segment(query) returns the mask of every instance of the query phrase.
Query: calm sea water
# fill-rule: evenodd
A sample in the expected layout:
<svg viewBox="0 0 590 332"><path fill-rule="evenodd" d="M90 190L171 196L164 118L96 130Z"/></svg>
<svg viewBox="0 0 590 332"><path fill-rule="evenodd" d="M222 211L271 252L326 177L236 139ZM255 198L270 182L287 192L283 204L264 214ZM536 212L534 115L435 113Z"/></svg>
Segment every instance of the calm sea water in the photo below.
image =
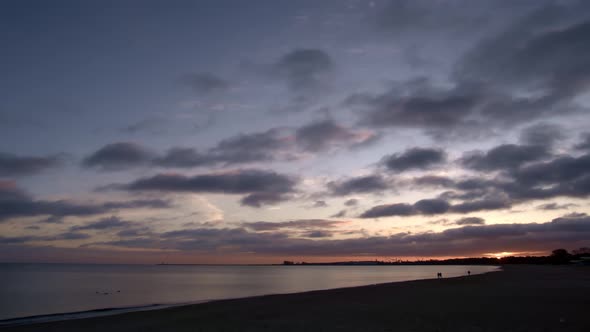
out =
<svg viewBox="0 0 590 332"><path fill-rule="evenodd" d="M498 268L487 266L210 266L138 265L84 265L62 264L0 264L0 320L19 317L83 311L96 309L128 307L155 304L172 304L196 302L214 299L234 298L268 294L287 293L421 279L435 278L437 272L442 272L445 277L465 275L468 270L475 274L489 272Z"/></svg>

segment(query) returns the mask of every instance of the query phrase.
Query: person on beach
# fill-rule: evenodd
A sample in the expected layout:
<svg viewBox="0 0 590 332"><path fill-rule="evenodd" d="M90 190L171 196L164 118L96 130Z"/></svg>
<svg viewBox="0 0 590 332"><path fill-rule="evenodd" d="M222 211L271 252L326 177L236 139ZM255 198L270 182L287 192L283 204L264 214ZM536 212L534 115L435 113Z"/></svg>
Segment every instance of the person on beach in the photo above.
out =
<svg viewBox="0 0 590 332"><path fill-rule="evenodd" d="M467 273L469 276L471 274L470 270L468 270Z"/></svg>
<svg viewBox="0 0 590 332"><path fill-rule="evenodd" d="M437 277L438 279L442 278L442 273L440 272L437 273Z"/></svg>

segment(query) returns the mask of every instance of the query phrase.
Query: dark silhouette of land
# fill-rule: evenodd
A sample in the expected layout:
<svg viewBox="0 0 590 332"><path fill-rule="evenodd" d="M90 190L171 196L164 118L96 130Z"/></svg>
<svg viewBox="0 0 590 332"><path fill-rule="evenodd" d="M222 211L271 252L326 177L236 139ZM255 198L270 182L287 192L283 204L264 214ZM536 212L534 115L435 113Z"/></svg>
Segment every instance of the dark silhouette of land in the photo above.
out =
<svg viewBox="0 0 590 332"><path fill-rule="evenodd" d="M219 301L152 311L127 313L118 315L13 327L7 328L6 332L27 331L106 331L110 332L127 331L371 331L437 331L441 332L490 331L590 331L590 316L587 312L590 304L590 268L586 266L568 265L509 265L503 267L504 271L453 278L423 280L292 294L263 296L241 299Z"/></svg>
<svg viewBox="0 0 590 332"><path fill-rule="evenodd" d="M403 260L399 259L395 260L385 261L376 260L372 261L357 261L335 262L316 263L284 261L283 265L379 265L491 265L522 264L579 264L589 262L590 256L590 248L583 248L576 249L570 253L564 249L556 249L552 251L551 255L545 256L523 256L489 257L463 258L456 258L440 260L435 259L423 260Z"/></svg>

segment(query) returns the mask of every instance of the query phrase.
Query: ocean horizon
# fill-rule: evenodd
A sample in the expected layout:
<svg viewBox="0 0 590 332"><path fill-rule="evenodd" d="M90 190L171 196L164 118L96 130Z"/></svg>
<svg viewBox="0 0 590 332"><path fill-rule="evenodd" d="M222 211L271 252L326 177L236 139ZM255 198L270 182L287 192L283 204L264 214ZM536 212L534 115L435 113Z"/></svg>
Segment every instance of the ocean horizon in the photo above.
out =
<svg viewBox="0 0 590 332"><path fill-rule="evenodd" d="M497 266L377 266L292 266L270 265L133 265L2 263L0 267L0 320L7 320L74 313L86 316L103 315L115 311L143 310L174 305L204 302L214 300L300 292L433 278L440 272L446 277L465 276L469 270L473 275L498 270Z"/></svg>

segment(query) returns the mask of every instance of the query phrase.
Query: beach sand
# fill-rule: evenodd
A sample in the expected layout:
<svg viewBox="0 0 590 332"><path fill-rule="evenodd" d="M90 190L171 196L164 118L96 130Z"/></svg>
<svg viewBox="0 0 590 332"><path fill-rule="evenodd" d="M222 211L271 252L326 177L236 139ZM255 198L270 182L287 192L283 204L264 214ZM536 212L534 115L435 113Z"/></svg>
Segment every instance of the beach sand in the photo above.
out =
<svg viewBox="0 0 590 332"><path fill-rule="evenodd" d="M424 280L282 295L273 295L233 300L225 300L159 310L128 313L110 316L10 327L4 331L97 331L106 332L129 331L450 331L590 331L590 267L558 266L504 266L504 271L456 278Z"/></svg>

